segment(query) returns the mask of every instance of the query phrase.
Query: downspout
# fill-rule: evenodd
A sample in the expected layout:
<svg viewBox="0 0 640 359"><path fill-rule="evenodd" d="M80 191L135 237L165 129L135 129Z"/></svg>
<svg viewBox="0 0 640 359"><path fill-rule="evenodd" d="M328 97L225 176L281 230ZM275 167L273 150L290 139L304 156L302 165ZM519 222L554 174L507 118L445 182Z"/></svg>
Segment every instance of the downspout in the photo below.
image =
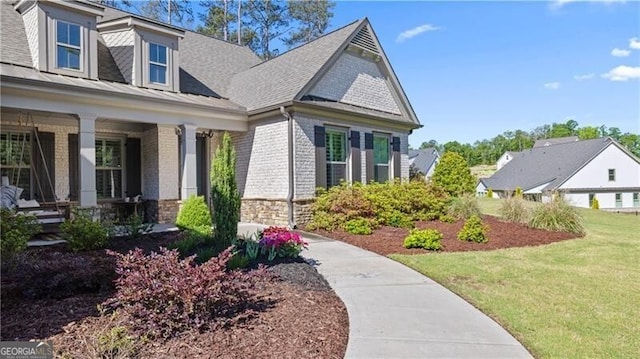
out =
<svg viewBox="0 0 640 359"><path fill-rule="evenodd" d="M293 204L294 192L294 179L293 158L294 154L293 137L293 119L290 113L285 110L284 106L281 106L280 109L281 114L287 119L288 123L288 163L289 187L287 199L288 213L288 225L290 229L296 229L296 224L294 220L294 208Z"/></svg>

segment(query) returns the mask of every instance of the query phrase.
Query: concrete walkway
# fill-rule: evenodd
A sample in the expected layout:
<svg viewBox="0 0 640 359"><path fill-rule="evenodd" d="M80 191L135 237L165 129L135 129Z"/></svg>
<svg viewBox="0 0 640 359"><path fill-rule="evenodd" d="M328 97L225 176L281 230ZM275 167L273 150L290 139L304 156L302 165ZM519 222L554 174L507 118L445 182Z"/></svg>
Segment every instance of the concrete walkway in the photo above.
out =
<svg viewBox="0 0 640 359"><path fill-rule="evenodd" d="M491 319L471 305L434 281L403 265L380 255L340 242L314 236L314 238L304 237L310 242L309 249L302 254L317 264L317 269L327 280L345 304L349 314L350 328L346 358L532 358L525 348L506 331Z"/></svg>

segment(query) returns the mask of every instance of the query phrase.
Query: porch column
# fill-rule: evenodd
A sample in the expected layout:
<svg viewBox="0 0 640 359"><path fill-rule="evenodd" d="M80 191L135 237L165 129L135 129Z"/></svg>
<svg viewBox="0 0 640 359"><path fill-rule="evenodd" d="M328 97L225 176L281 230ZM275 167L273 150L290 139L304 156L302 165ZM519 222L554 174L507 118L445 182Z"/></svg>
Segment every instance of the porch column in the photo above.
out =
<svg viewBox="0 0 640 359"><path fill-rule="evenodd" d="M184 200L193 195L197 195L197 182L196 159L196 132L197 126L185 124L180 126L182 134L181 151L181 162L180 160L181 168L181 198Z"/></svg>
<svg viewBox="0 0 640 359"><path fill-rule="evenodd" d="M79 114L79 135L78 137L80 157L79 166L80 188L79 203L80 207L93 207L97 206L96 177L96 172L95 167L96 163L95 148L95 124L96 116L92 114Z"/></svg>

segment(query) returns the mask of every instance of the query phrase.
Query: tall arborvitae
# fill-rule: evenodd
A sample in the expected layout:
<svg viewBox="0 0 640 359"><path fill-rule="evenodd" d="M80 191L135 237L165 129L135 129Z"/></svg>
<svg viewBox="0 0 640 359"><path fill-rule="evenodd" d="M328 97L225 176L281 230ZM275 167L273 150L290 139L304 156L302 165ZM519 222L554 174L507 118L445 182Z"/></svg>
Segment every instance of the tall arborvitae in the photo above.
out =
<svg viewBox="0 0 640 359"><path fill-rule="evenodd" d="M240 196L237 188L235 175L236 163L236 159L235 150L232 144L230 136L226 131L223 136L222 143L216 150L215 157L213 161L211 175L211 196L213 208L214 237L217 244L224 248L230 245L237 234L237 228L240 215Z"/></svg>

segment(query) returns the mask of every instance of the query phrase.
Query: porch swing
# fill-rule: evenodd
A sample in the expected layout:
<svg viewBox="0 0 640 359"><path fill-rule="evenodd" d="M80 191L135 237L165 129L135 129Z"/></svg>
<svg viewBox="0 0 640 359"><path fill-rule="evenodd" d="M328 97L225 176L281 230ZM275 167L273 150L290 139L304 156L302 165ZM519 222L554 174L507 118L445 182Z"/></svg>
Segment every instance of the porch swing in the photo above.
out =
<svg viewBox="0 0 640 359"><path fill-rule="evenodd" d="M10 176L6 176L2 178L3 198L3 208L5 205L4 200L6 196L4 192L5 188L13 188L13 199L18 213L31 214L35 216L37 221L42 227L41 234L48 233L57 233L60 225L68 215L67 206L62 206L56 196L55 189L49 167L45 157L38 129L35 125L32 115L29 112L25 117L21 111L18 116L18 132L22 134L22 140L18 136L19 151L20 155L17 163L24 164L25 149L28 144L27 136L26 132L34 134L32 139L37 146L37 154L44 170L44 174L46 178L41 178L42 173L36 168L35 161L29 160L29 169L34 176L39 196L43 203L39 203L36 199L26 200L19 198L24 189L14 186L19 183L23 165L12 169ZM47 186L53 201L47 202L47 195L44 190L43 186Z"/></svg>

